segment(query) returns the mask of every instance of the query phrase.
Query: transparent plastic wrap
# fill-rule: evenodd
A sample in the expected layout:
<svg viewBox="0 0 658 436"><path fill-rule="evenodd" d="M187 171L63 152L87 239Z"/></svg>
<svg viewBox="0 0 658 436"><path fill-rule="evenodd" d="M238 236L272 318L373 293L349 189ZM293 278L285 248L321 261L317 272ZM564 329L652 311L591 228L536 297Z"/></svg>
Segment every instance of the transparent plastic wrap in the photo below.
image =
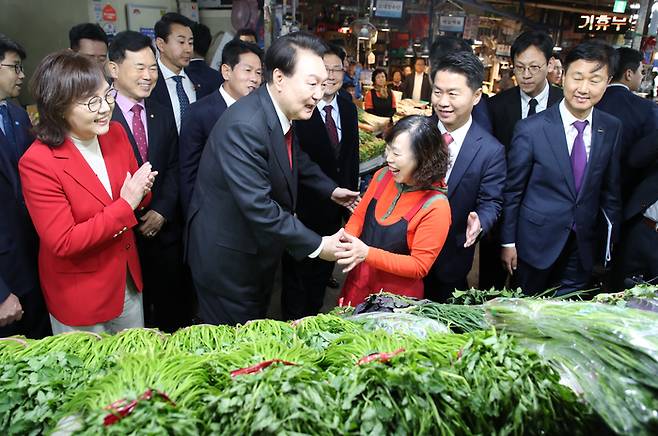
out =
<svg viewBox="0 0 658 436"><path fill-rule="evenodd" d="M431 333L450 333L450 330L443 324L434 320L407 313L373 312L354 315L347 318L349 320L363 325L366 330L371 331L381 329L391 334L395 333L410 334L422 339L426 338Z"/></svg>
<svg viewBox="0 0 658 436"><path fill-rule="evenodd" d="M563 383L581 395L615 432L626 434L658 434L658 313L590 302L567 302L521 299L497 299L485 304L488 320L497 328L516 337L519 344L542 355L560 374Z"/></svg>

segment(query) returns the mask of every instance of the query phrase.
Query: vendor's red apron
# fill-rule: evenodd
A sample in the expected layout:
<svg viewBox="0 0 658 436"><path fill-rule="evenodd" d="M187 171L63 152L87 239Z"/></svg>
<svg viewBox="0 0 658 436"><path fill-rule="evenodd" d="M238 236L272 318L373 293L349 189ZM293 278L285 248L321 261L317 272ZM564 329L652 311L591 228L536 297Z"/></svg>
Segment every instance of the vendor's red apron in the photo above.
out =
<svg viewBox="0 0 658 436"><path fill-rule="evenodd" d="M342 304L355 306L361 303L371 294L383 291L395 294L419 298L423 298L424 292L422 279L415 279L403 277L383 271L370 266L365 261L358 265L348 274L341 294ZM366 245L384 250L391 253L406 255L410 254L407 238L408 223L429 199L438 192L429 190L397 223L389 225L380 225L375 216L375 212L377 201L392 177L391 173L387 171L377 187L373 198L368 205L360 238Z"/></svg>

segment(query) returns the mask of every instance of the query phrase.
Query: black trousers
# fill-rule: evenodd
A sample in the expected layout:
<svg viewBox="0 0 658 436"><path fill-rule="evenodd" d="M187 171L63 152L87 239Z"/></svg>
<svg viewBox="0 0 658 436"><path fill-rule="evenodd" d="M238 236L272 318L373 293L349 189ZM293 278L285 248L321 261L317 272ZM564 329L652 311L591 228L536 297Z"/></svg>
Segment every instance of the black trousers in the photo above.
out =
<svg viewBox="0 0 658 436"><path fill-rule="evenodd" d="M261 319L266 317L276 273L280 258L272 259L256 258L256 256L244 254L235 251L234 255L221 259L227 268L235 271L247 264L253 264L252 274L241 274L237 277L222 277L222 283L217 283L214 287L210 287L195 278L194 285L198 302L198 315L202 322L215 325L232 325L243 324L250 320Z"/></svg>
<svg viewBox="0 0 658 436"><path fill-rule="evenodd" d="M183 263L181 244L177 241L166 245L161 244L156 238L150 240L137 234L137 241L144 284L143 299L145 323L146 327L154 327L166 332L173 332L177 329L191 325L195 306L195 297L188 268Z"/></svg>
<svg viewBox="0 0 658 436"><path fill-rule="evenodd" d="M39 339L52 334L49 315L45 305L42 293L40 289L36 289L19 296L17 296L24 312L21 320L15 322L0 328L0 337L6 337L16 335L22 335L32 339Z"/></svg>
<svg viewBox="0 0 658 436"><path fill-rule="evenodd" d="M464 290L468 289L466 278L455 281L446 281L442 279L433 267L424 279L424 294L425 298L439 303L445 303L455 290Z"/></svg>
<svg viewBox="0 0 658 436"><path fill-rule="evenodd" d="M480 258L479 267L479 289L489 289L493 288L500 289L504 289L508 274L502 266L501 259L501 252L502 248L500 243L499 232L499 228L497 225L479 241L479 254Z"/></svg>
<svg viewBox="0 0 658 436"><path fill-rule="evenodd" d="M285 253L282 262L282 272L283 272L281 301L283 319L292 320L318 314L323 304L327 285L331 277L334 267L334 262L330 262L317 258L308 258L298 261Z"/></svg>
<svg viewBox="0 0 658 436"><path fill-rule="evenodd" d="M564 248L552 266L546 269L538 269L530 265L519 258L517 264L517 269L515 274L518 285L526 295L536 295L542 293L546 290L556 288L555 295L563 295L575 291L587 290L591 279L591 270L587 270L583 267L580 259L577 241L575 233L572 231L569 236Z"/></svg>
<svg viewBox="0 0 658 436"><path fill-rule="evenodd" d="M652 280L658 276L658 232L647 225L643 216L638 216L629 221L624 233L624 237L621 242L619 253L615 258L621 265L621 282L623 285L623 279L635 277L640 277L644 280L656 283L658 280Z"/></svg>

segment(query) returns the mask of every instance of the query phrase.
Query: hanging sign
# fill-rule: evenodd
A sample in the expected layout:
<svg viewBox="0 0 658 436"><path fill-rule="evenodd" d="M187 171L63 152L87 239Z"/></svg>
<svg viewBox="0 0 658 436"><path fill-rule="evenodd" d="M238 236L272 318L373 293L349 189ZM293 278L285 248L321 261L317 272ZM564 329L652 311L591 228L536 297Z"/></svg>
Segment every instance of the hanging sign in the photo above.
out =
<svg viewBox="0 0 658 436"><path fill-rule="evenodd" d="M575 32L582 33L612 33L623 34L630 30L635 26L637 19L633 17L629 18L625 16L602 14L596 15L592 14L590 15L581 15L576 22Z"/></svg>

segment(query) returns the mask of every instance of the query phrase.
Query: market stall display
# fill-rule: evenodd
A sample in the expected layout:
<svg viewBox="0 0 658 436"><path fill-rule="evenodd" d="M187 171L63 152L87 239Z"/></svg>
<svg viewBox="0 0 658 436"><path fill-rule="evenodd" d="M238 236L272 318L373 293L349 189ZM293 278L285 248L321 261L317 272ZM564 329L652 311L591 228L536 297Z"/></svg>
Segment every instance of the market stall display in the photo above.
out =
<svg viewBox="0 0 658 436"><path fill-rule="evenodd" d="M471 291L455 297L471 304L439 304L387 294L375 294L356 308L338 308L333 312L290 322L259 320L237 327L196 325L170 335L149 329L131 329L112 336L75 332L34 341L21 338L0 339L0 428L7 434L38 434L56 431L77 434L547 434L621 433L654 434L658 423L658 399L655 375L658 371L658 315L653 311L592 302L575 302L546 299L508 298ZM623 294L618 299L656 299L655 287L641 294Z"/></svg>

